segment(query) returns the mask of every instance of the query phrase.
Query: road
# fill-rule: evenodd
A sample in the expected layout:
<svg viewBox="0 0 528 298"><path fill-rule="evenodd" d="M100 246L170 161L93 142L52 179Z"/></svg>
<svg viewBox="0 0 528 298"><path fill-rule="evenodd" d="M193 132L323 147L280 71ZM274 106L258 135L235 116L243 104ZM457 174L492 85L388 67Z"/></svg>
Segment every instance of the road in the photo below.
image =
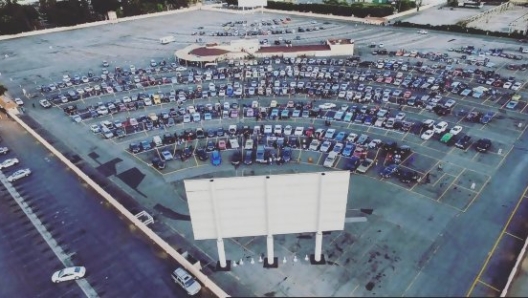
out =
<svg viewBox="0 0 528 298"><path fill-rule="evenodd" d="M3 171L7 175L19 168L30 167L33 173L28 177L13 183L17 190L31 207L65 252L71 256L71 261L76 265L84 265L87 269L87 280L100 297L146 297L150 295L157 297L182 297L186 293L171 281L170 272L177 266L163 254L147 242L130 227L120 220L117 214L103 203L102 199L79 181L60 161L48 152L18 125L4 116L0 123L0 132L3 138L2 146L8 146L12 151L0 159L16 157L20 160L20 164ZM3 238L0 242L1 278L0 297L81 297L82 293L75 283L52 284L50 280L51 274L63 266L15 203L5 189L1 189L2 199L0 203L0 234Z"/></svg>

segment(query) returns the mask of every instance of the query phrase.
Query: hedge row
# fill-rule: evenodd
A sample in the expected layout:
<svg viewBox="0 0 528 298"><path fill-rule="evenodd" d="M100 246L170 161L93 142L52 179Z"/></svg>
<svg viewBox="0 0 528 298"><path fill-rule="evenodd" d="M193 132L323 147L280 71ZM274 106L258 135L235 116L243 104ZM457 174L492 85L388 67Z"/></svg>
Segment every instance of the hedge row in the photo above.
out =
<svg viewBox="0 0 528 298"><path fill-rule="evenodd" d="M368 16L373 17L385 17L393 14L394 8L389 4L381 4L374 6L369 3L354 3L349 6L341 6L322 4L296 4L285 2L278 2L268 1L267 8L281 10L290 11L309 12L321 14L330 14L340 16L351 16L363 18Z"/></svg>
<svg viewBox="0 0 528 298"><path fill-rule="evenodd" d="M396 21L392 26L412 28L427 29L435 30L446 31L471 34L486 35L500 37L514 38L519 39L526 38L526 36L520 32L515 31L510 34L506 32L498 32L488 31L476 28L471 28L458 25L441 25L419 24L410 23L408 22Z"/></svg>

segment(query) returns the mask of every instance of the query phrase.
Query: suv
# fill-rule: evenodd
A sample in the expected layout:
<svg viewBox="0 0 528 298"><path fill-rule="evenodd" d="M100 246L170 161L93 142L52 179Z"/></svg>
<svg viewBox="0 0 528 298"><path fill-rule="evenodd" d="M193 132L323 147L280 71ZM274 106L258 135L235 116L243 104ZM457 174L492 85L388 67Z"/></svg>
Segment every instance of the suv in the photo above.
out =
<svg viewBox="0 0 528 298"><path fill-rule="evenodd" d="M198 293L201 289L201 285L184 269L180 267L175 270L171 275L171 277L175 283L181 286L190 295L194 295Z"/></svg>

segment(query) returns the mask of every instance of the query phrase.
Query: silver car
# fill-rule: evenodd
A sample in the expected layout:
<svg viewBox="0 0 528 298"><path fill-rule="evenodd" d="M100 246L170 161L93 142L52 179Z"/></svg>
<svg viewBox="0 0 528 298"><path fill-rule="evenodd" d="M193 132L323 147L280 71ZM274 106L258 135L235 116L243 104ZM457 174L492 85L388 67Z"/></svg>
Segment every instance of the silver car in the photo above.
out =
<svg viewBox="0 0 528 298"><path fill-rule="evenodd" d="M22 178L25 177L29 176L31 174L31 170L28 168L24 169L18 170L9 176L8 175L7 179L9 182L13 182Z"/></svg>
<svg viewBox="0 0 528 298"><path fill-rule="evenodd" d="M19 163L19 160L16 158L10 158L12 159L7 159L1 163L0 164L0 169L4 169L12 166Z"/></svg>

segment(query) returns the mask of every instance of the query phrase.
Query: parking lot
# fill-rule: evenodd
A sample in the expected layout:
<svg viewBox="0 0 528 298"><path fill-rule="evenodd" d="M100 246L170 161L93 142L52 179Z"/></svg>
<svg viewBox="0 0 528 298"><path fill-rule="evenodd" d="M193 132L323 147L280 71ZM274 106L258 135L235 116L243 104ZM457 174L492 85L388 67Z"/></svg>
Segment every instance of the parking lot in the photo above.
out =
<svg viewBox="0 0 528 298"><path fill-rule="evenodd" d="M363 174L357 172L358 164L341 150L330 168L352 170L349 205L351 215L359 208L374 208L367 224L347 224L345 231L326 234L324 248L327 259L337 266L316 267L291 261L294 254L302 261L314 248L300 235L277 236L278 250L276 254L289 260L275 274L246 266L233 267L232 273L244 282L239 284L208 267L216 262L215 243L207 241L192 243L200 253L205 271L231 295L407 295L464 295L477 275L490 246L512 208L510 203L518 199L516 186L506 191L505 208L488 211L486 206L493 205L489 189L498 180L511 186L517 183L504 177L505 165L513 166L508 158L524 132L526 119L526 60L515 42L500 42L445 33L419 34L413 30L329 22L315 32L287 33L265 36L270 43L282 37L295 43L316 43L330 36L356 39L356 57L296 60L273 59L247 62L246 67L226 62L207 70L175 62L171 57L174 47L160 46L155 38L169 34L164 17L117 25L106 41L90 36L91 29L83 30L84 39L73 39L72 48L87 56L77 57L66 55L59 45L63 36L79 36L77 31L7 42L0 46L1 54L25 43L46 41L42 54L47 57L60 57L76 68L64 69L52 64L34 68L21 60L25 50L0 61L9 70L1 75L12 79L13 91L18 83L35 96L30 99L24 98L26 113L90 163L98 165L120 159L113 164L113 172L101 167L114 182L124 187L150 210L161 204L179 214L188 214L181 179L189 177L252 175L287 172L319 171L338 143L354 146L350 155L373 162ZM211 36L211 32L229 20L220 14L204 11L200 17L205 20L202 26L182 23L176 48L201 38L205 41L235 39L237 36ZM262 238L226 240L228 259L257 258L266 248ZM179 234L192 240L191 226L169 218L166 210L159 215ZM447 129L428 138L423 135L430 128L428 120L447 122ZM310 21L292 17L290 22L276 27L293 28L317 26ZM496 217L497 221L482 223L490 235L474 232L476 221L483 216ZM179 158L166 160L163 170L152 167L153 158L161 158L164 150ZM246 164L245 152L250 149L256 153L260 144L264 147L264 158L258 163L256 154L251 156L251 164ZM483 287L494 296L504 281L497 278ZM235 168L231 163L237 149L229 147L236 138L242 157ZM456 250L471 244L477 247L469 259ZM223 162L218 167L212 166L211 152L219 150ZM319 146L309 149L314 139L331 143L323 153ZM445 142L440 141L456 125L463 130ZM483 152L478 151L480 139L489 139L492 145ZM291 161L284 163L284 148L292 147ZM119 48L126 52L119 58L106 55ZM332 137L315 133L320 130L336 129ZM208 160L200 160L196 151L203 146ZM465 136L472 138L460 148L454 145ZM49 110L40 106L39 101L46 98L51 103ZM465 270L448 270L461 262ZM105 68L108 72L104 87L101 75ZM398 164L398 171L393 173L389 165ZM367 141L358 142L361 135L369 136ZM159 136L163 142L157 146L154 136ZM131 152L132 144L139 146L138 152ZM139 175L123 175L132 169ZM265 15L261 19L285 18ZM141 31L147 23L153 30ZM108 68L101 65L103 60L110 62ZM403 171L416 178L408 180ZM250 138L254 145L245 149ZM72 86L66 85L66 73ZM347 140L351 132L358 136ZM297 126L302 133L295 136Z"/></svg>

